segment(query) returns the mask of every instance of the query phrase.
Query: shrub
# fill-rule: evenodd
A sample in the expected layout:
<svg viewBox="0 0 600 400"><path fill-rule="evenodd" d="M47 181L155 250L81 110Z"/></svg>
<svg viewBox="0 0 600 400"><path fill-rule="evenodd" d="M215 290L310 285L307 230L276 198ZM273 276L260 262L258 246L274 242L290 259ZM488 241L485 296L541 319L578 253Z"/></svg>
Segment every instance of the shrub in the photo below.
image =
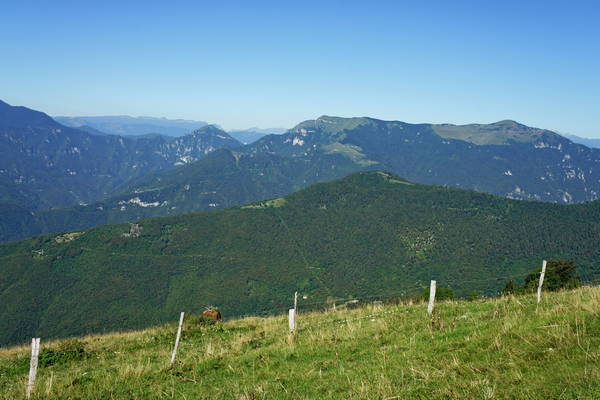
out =
<svg viewBox="0 0 600 400"><path fill-rule="evenodd" d="M506 283L504 288L502 289L501 294L504 295L513 295L519 293L522 289L513 278L510 278Z"/></svg>
<svg viewBox="0 0 600 400"><path fill-rule="evenodd" d="M64 364L71 361L80 360L84 359L88 354L85 349L85 345L80 339L71 339L61 343L55 348L50 348L42 349L39 356L39 363L40 367L46 367L54 365Z"/></svg>
<svg viewBox="0 0 600 400"><path fill-rule="evenodd" d="M468 301L474 301L480 299L482 297L480 293L476 291L472 291L467 298Z"/></svg>
<svg viewBox="0 0 600 400"><path fill-rule="evenodd" d="M576 275L576 264L571 260L551 260L547 262L546 271L543 284L543 290L556 291L563 289L572 289L581 286L581 279L579 275ZM516 294L524 292L532 292L537 289L541 272L541 267L538 267L535 271L527 275L523 286L519 286L513 278L509 279L501 293L504 295L511 294Z"/></svg>
<svg viewBox="0 0 600 400"><path fill-rule="evenodd" d="M573 288L581 286L581 281L580 276L576 275L576 264L571 260L551 260L547 262L547 265L543 285L544 290L554 291ZM526 290L533 291L537 289L539 278L541 271L541 267L536 269L536 271L531 273L526 276L524 286Z"/></svg>
<svg viewBox="0 0 600 400"><path fill-rule="evenodd" d="M437 301L449 300L454 299L454 294L452 289L448 288L438 287L440 288L436 288L435 297ZM422 299L427 300L429 299L430 293L430 289L428 288L426 289L425 289L422 295Z"/></svg>

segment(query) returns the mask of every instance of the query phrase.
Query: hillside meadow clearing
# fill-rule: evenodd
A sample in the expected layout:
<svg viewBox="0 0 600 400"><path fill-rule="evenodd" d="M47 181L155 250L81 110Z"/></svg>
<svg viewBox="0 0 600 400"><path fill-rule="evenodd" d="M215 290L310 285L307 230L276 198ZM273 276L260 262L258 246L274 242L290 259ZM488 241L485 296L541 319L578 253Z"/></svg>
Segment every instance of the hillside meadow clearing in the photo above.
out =
<svg viewBox="0 0 600 400"><path fill-rule="evenodd" d="M175 323L143 330L45 342L41 340L40 364L33 399L419 399L600 399L600 287L584 287L575 290L544 294L542 303L537 305L534 295L471 301L449 301L437 303L433 319L427 315L425 303L369 304L353 309L339 309L304 314L299 310L297 336L289 337L287 315L264 318L249 318L213 324L196 317L187 317L175 367L170 369L169 362L177 328ZM29 366L29 345L0 349L0 396L3 400L24 398Z"/></svg>

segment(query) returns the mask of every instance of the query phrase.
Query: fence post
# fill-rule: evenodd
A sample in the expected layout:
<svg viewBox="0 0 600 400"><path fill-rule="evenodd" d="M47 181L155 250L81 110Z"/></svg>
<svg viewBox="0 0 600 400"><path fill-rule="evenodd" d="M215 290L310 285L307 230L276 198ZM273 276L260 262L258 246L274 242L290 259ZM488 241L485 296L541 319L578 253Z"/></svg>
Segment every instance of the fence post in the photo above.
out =
<svg viewBox="0 0 600 400"><path fill-rule="evenodd" d="M427 311L429 315L431 315L433 311L434 307L436 288L436 282L435 280L431 280L430 286L430 290L428 307Z"/></svg>
<svg viewBox="0 0 600 400"><path fill-rule="evenodd" d="M296 331L295 321L296 311L295 309L289 309L288 320L289 324L289 328L290 334L294 335Z"/></svg>
<svg viewBox="0 0 600 400"><path fill-rule="evenodd" d="M182 329L185 312L181 312L180 316L178 329L175 343L173 351L171 357L171 363L170 361L171 366L173 366L175 362L177 352L180 340Z"/></svg>
<svg viewBox="0 0 600 400"><path fill-rule="evenodd" d="M296 291L294 295L294 310L295 310L299 309L297 308L298 300L298 292Z"/></svg>
<svg viewBox="0 0 600 400"><path fill-rule="evenodd" d="M39 351L40 345L40 338L32 338L32 351L30 363L29 377L27 386L26 397L30 398L33 390L37 372Z"/></svg>
<svg viewBox="0 0 600 400"><path fill-rule="evenodd" d="M537 303L540 303L541 301L541 295L542 287L546 269L547 261L545 260L543 260L542 270L540 275L538 288L537 291Z"/></svg>

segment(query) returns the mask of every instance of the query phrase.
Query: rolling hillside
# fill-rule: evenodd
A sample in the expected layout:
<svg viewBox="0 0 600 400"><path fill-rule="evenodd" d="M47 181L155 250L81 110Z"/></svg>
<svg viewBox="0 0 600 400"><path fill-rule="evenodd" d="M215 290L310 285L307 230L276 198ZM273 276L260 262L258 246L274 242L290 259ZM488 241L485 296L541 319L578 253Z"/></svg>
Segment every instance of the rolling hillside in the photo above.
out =
<svg viewBox="0 0 600 400"><path fill-rule="evenodd" d="M317 301L358 296L382 295L426 286L431 278L451 284L457 295L467 295L474 290L487 294L497 293L508 277L521 277L539 265L541 259L565 258L575 260L585 280L597 279L600 269L600 202L568 205L513 200L464 190L411 183L389 173L361 172L330 183L321 183L282 198L224 210L140 220L138 229L127 224L109 225L69 234L48 235L0 246L2 277L0 281L0 304L10 305L0 310L0 344L16 343L35 335L54 337L126 328L139 328L170 320L179 310L193 311L210 304L219 306L226 315L269 312L287 307L290 293L299 290Z"/></svg>
<svg viewBox="0 0 600 400"><path fill-rule="evenodd" d="M118 333L49 343L42 334L40 364L34 395L36 399L180 398L209 399L491 399L597 399L600 395L599 349L600 345L600 289L593 287L545 295L538 307L533 296L513 297L471 302L439 302L433 319L428 318L423 303L371 304L356 309L306 313L300 304L299 330L293 342L287 336L287 317L249 318L216 325L203 323L198 317L186 318L175 368L169 368L169 361L177 325L173 323L136 332ZM30 349L26 346L0 350L0 399L22 398L27 378Z"/></svg>

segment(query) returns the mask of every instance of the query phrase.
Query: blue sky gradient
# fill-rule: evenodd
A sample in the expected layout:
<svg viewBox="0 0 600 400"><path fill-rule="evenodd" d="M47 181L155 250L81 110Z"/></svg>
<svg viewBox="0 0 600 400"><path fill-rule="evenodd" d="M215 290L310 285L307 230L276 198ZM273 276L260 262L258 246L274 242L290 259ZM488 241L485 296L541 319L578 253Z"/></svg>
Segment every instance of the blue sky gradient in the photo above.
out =
<svg viewBox="0 0 600 400"><path fill-rule="evenodd" d="M600 137L600 1L435 1L421 2L381 1L263 2L143 1L6 1L0 2L0 99L15 105L23 105L55 115L138 115L205 120L228 128L263 127L290 127L301 121L322 115L361 116L417 122L486 123L512 118L526 124L589 137Z"/></svg>

